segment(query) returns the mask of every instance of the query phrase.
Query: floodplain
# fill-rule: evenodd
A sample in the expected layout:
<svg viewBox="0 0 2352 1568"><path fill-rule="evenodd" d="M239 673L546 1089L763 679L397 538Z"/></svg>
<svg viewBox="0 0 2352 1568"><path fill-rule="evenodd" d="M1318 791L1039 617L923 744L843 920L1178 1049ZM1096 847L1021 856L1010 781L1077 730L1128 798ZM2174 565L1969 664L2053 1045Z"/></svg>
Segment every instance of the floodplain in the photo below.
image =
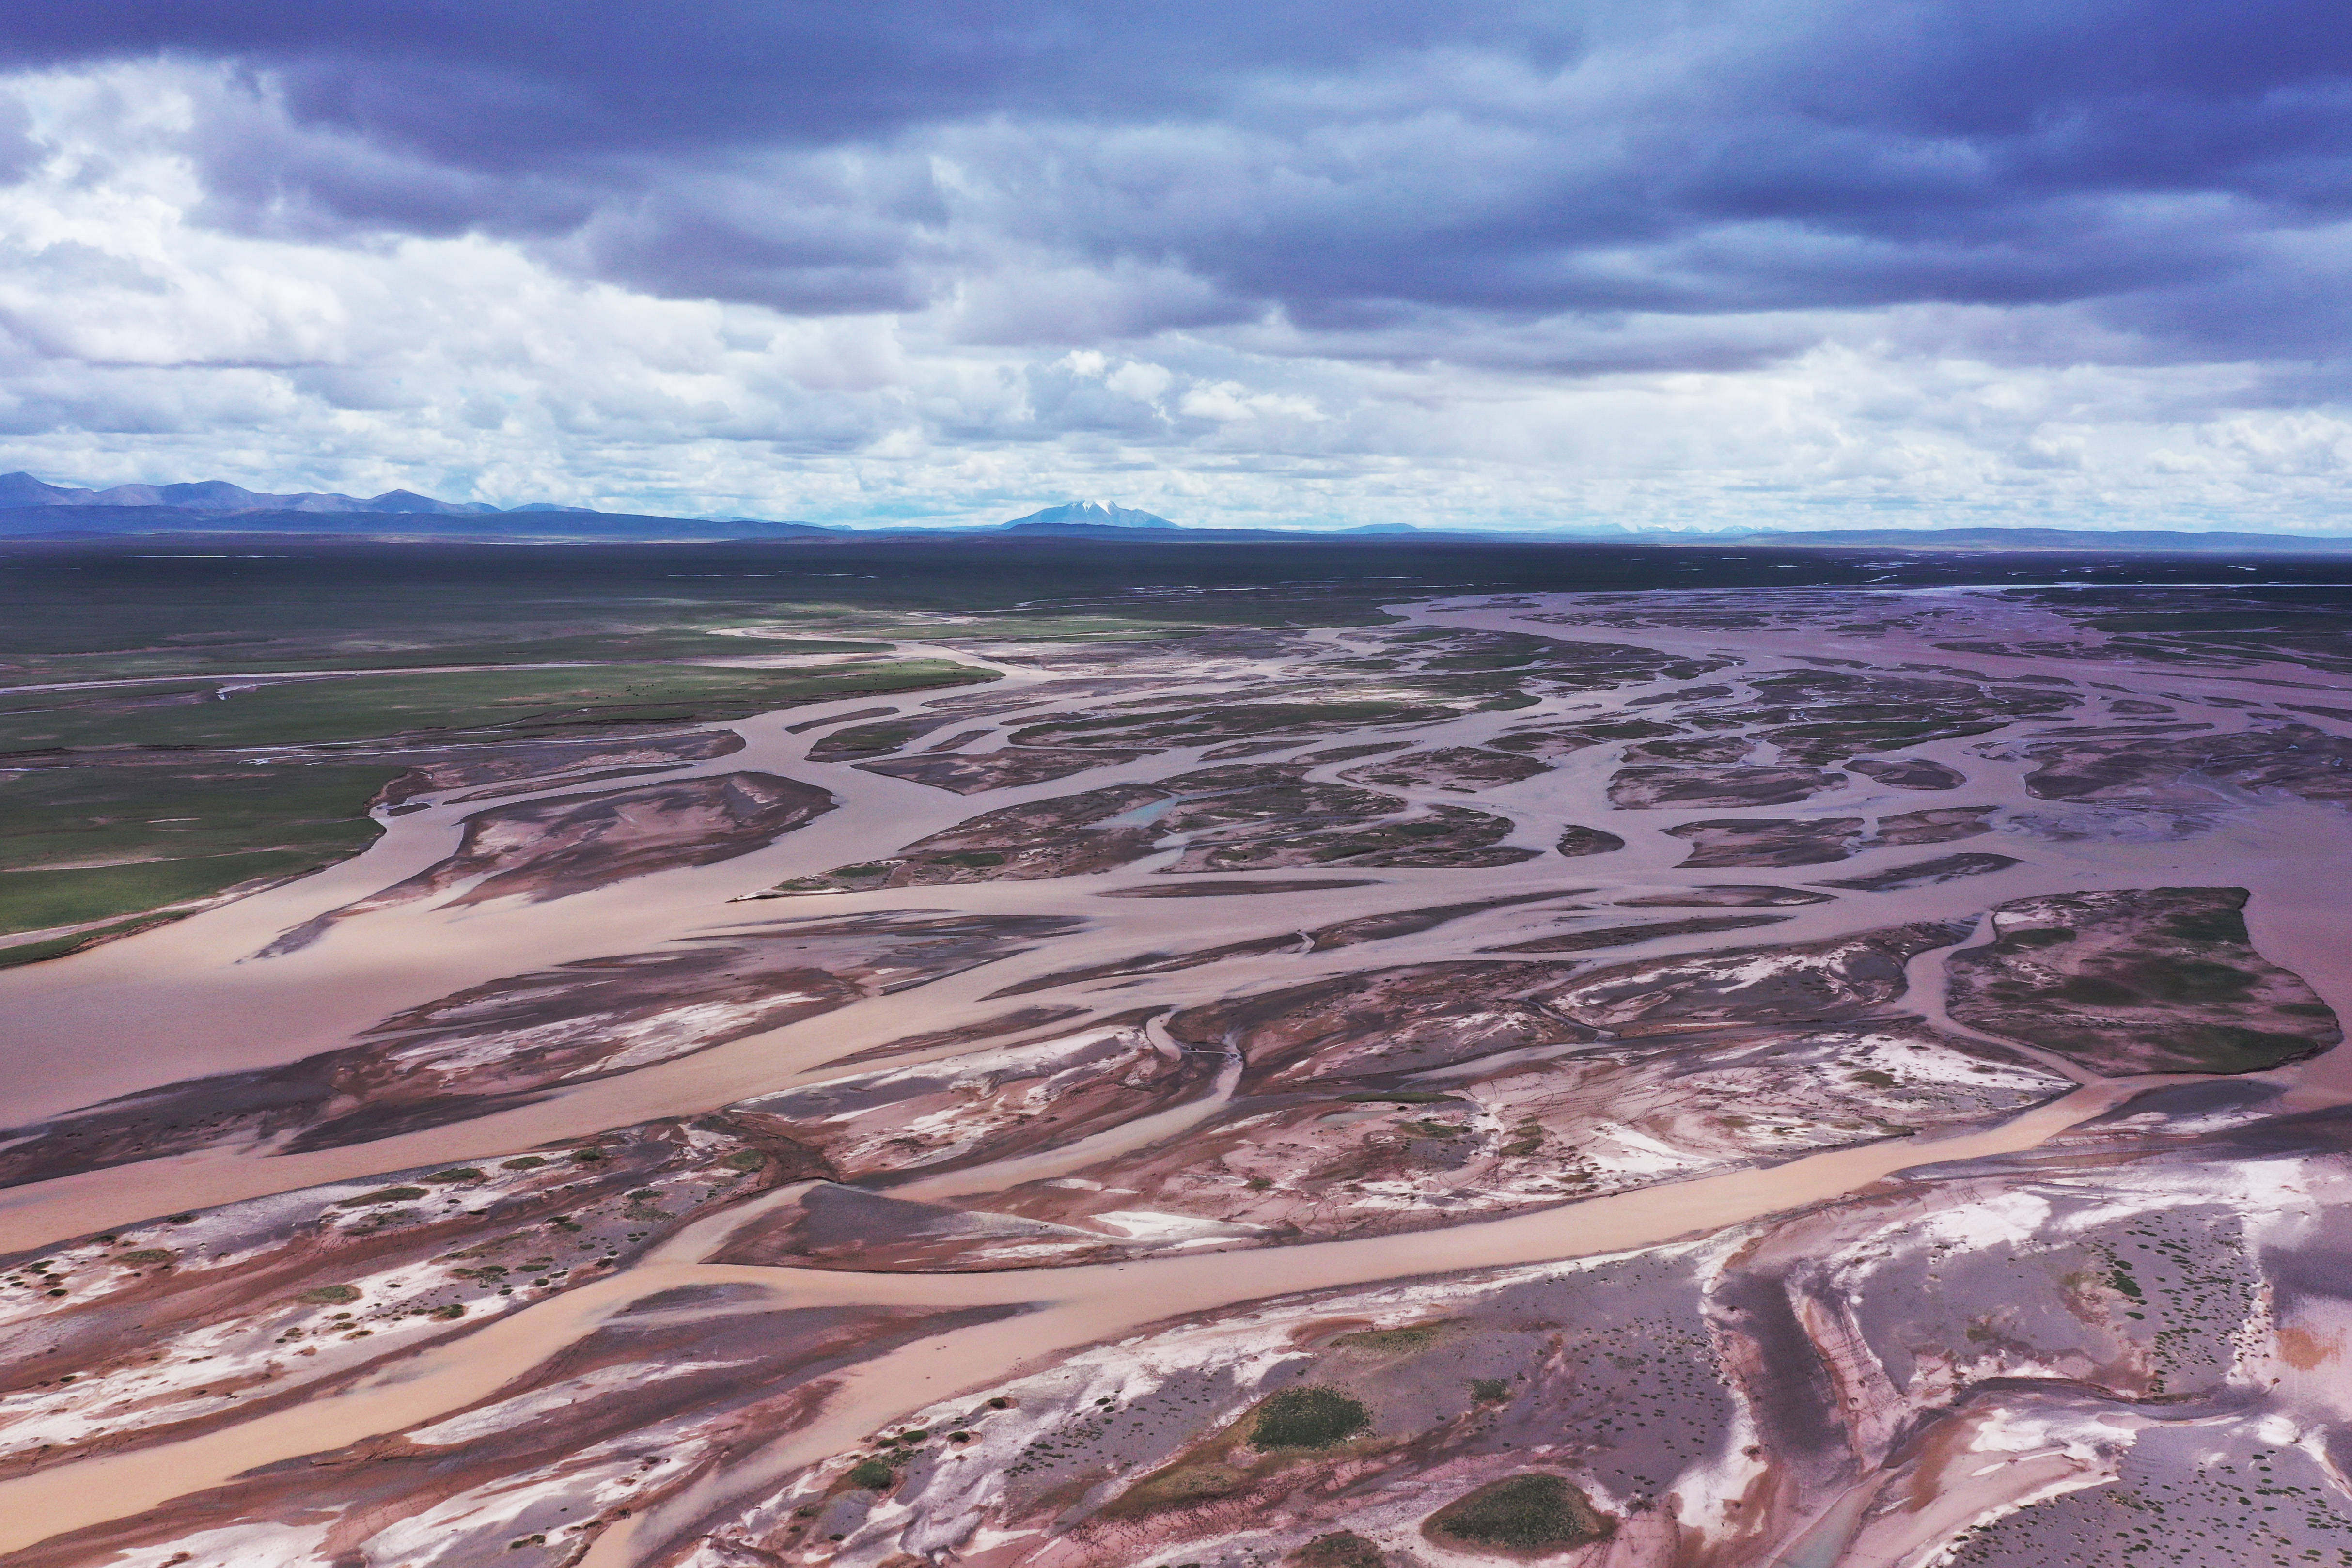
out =
<svg viewBox="0 0 2352 1568"><path fill-rule="evenodd" d="M272 542L284 566L28 546L5 557L0 830L0 1555L28 1567L902 1568L1359 1568L2352 1563L2352 1292L2335 1237L2352 1218L2352 968L2339 877L2352 845L2352 602L2320 571L2213 587L2179 563L1740 552L1111 550L885 559L835 549L341 556Z"/></svg>

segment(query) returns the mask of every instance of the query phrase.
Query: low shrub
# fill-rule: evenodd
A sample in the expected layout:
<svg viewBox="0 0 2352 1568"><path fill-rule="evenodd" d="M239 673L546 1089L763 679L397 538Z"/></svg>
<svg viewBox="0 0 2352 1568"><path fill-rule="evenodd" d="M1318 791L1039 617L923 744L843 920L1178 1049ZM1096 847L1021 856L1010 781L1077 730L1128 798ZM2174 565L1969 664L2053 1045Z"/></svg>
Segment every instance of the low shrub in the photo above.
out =
<svg viewBox="0 0 2352 1568"><path fill-rule="evenodd" d="M1313 1385L1282 1390L1260 1405L1250 1439L1256 1448L1322 1447L1335 1445L1370 1427L1370 1415L1363 1404L1335 1389Z"/></svg>
<svg viewBox="0 0 2352 1568"><path fill-rule="evenodd" d="M1607 1538L1613 1531L1615 1521L1599 1511L1582 1491L1558 1475L1533 1473L1506 1479L1473 1491L1432 1515L1423 1532L1434 1542L1519 1552L1554 1552Z"/></svg>
<svg viewBox="0 0 2352 1568"><path fill-rule="evenodd" d="M340 1200L337 1206L368 1206L394 1203L405 1202L428 1195L427 1189L415 1186L393 1186Z"/></svg>
<svg viewBox="0 0 2352 1568"><path fill-rule="evenodd" d="M1318 1536L1291 1554L1287 1561L1297 1568L1385 1568L1386 1559L1374 1543L1360 1535L1344 1530Z"/></svg>

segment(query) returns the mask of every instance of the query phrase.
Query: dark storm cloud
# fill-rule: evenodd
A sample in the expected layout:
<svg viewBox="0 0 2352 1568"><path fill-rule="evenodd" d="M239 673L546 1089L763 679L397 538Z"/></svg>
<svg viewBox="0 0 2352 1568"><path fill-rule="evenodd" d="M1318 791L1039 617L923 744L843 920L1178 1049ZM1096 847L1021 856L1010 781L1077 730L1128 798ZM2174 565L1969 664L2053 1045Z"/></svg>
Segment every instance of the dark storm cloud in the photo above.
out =
<svg viewBox="0 0 2352 1568"><path fill-rule="evenodd" d="M194 138L219 218L255 230L498 233L529 239L574 270L672 295L747 300L808 313L910 308L964 293L978 337L1069 342L1267 315L1378 353L1384 339L1444 346L1448 320L1525 321L1571 313L1703 318L1922 305L2078 306L2147 355L2332 354L2343 330L2331 244L2301 242L2352 206L2352 33L2339 6L2305 0L2039 0L1568 5L958 5L87 4L0 6L0 50L21 66L152 56L232 61L264 87L240 109L225 103ZM1748 330L1712 348L1670 333L1656 363L1734 363L1771 334ZM1066 313L1037 278L1059 266L1094 278Z"/></svg>
<svg viewBox="0 0 2352 1568"><path fill-rule="evenodd" d="M902 0L897 4L753 0L692 5L591 3L552 7L528 0L427 0L324 6L284 1L238 5L100 2L67 7L18 3L0 7L0 51L19 63L49 64L163 53L245 59L285 70L295 105L306 118L388 137L449 161L488 167L567 156L746 142L830 143L912 125L1025 107L1119 116L1213 102L1220 80L1261 70L1346 71L1370 58L1446 44L1499 47L1559 58L1576 29L1542 19L1542 7L1395 5L1352 7L1345 21L1311 8L1226 3L1177 6L1143 0L1079 5L1021 0Z"/></svg>

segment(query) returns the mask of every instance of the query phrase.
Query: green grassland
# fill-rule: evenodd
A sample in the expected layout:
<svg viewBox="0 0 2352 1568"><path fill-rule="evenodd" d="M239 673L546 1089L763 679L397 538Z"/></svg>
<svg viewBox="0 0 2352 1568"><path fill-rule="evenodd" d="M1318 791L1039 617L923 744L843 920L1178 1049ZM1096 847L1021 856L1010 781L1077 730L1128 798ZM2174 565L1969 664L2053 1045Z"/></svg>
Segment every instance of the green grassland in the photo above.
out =
<svg viewBox="0 0 2352 1568"><path fill-rule="evenodd" d="M99 921L206 898L252 879L281 879L332 863L366 847L379 831L366 815L367 803L402 768L383 765L284 763L246 767L227 757L149 766L58 766L0 770L0 935ZM23 949L0 947L0 961L28 956Z"/></svg>
<svg viewBox="0 0 2352 1568"><path fill-rule="evenodd" d="M644 662L574 668L507 668L278 681L219 694L215 685L181 682L94 690L0 692L0 936L113 920L211 897L245 882L299 875L356 853L378 836L369 803L404 766L367 760L367 745L387 742L410 753L437 743L534 740L655 731L865 694L946 688L992 679L987 672L938 659L907 659L777 670ZM0 949L0 963L69 952L53 943Z"/></svg>
<svg viewBox="0 0 2352 1568"><path fill-rule="evenodd" d="M397 764L272 763L252 765L224 757L199 763L150 766L79 766L0 771L0 874L53 874L60 868L149 858L192 859L267 851L347 853L372 840L376 831L365 819L352 823L350 804L354 797L363 802L404 770Z"/></svg>
<svg viewBox="0 0 2352 1568"><path fill-rule="evenodd" d="M356 853L378 836L368 805L412 758L436 746L646 733L865 694L944 689L992 678L947 659L887 658L890 642L800 633L793 615L753 596L671 594L637 573L587 584L550 558L492 560L487 584L453 572L414 574L407 555L295 557L257 563L116 548L114 552L0 552L0 935L76 927L74 934L0 948L0 963L34 961L142 924L145 917L247 884L299 875ZM740 661L777 654L844 658L785 668L744 668ZM393 671L272 681L273 671Z"/></svg>
<svg viewBox="0 0 2352 1568"><path fill-rule="evenodd" d="M339 743L401 737L537 737L617 726L653 726L730 719L796 705L875 692L912 690L991 679L986 672L934 658L784 670L750 669L687 664L629 663L571 668L512 668L286 680L228 691L192 681L95 690L0 693L0 756L51 749L119 746L226 748Z"/></svg>
<svg viewBox="0 0 2352 1568"><path fill-rule="evenodd" d="M10 687L61 682L326 671L395 670L473 665L620 664L735 659L771 655L871 654L888 651L887 641L796 637L716 622L709 627L603 625L583 628L525 626L510 639L499 640L495 627L459 626L330 634L222 633L168 638L155 645L79 650L12 649L0 666L0 693Z"/></svg>

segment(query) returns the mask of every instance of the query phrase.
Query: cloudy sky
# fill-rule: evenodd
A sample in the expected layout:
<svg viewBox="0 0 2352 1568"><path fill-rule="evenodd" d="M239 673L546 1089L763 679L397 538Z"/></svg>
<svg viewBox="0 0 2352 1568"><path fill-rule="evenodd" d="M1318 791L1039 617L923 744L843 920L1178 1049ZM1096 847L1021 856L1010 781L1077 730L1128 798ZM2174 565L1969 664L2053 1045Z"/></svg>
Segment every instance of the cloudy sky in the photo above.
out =
<svg viewBox="0 0 2352 1568"><path fill-rule="evenodd" d="M1374 4L989 0L0 0L0 466L77 484L225 478L266 489L415 488L456 499L847 521L987 520L1093 496L1202 523L1847 527L1990 523L2349 531L2352 32L2339 0L1386 0Z"/></svg>

